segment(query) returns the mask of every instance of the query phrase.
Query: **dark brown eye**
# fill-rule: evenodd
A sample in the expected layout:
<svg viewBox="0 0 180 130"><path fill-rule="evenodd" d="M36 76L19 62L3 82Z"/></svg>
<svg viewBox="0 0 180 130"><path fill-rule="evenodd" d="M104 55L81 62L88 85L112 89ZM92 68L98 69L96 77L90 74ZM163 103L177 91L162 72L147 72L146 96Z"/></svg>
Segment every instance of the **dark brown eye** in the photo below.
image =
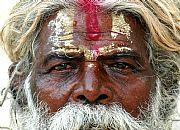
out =
<svg viewBox="0 0 180 130"><path fill-rule="evenodd" d="M50 70L52 71L69 71L73 69L73 66L69 64L65 63L61 64L59 64L55 66Z"/></svg>
<svg viewBox="0 0 180 130"><path fill-rule="evenodd" d="M68 73L77 68L75 67L77 66L70 64L72 63L61 63L63 64L59 64L55 65L48 69L43 72L42 73L42 74L57 73L62 73L60 74Z"/></svg>
<svg viewBox="0 0 180 130"><path fill-rule="evenodd" d="M138 71L137 67L135 67L135 66L125 62L117 62L109 65L110 69L116 72L123 73L121 74L135 73Z"/></svg>

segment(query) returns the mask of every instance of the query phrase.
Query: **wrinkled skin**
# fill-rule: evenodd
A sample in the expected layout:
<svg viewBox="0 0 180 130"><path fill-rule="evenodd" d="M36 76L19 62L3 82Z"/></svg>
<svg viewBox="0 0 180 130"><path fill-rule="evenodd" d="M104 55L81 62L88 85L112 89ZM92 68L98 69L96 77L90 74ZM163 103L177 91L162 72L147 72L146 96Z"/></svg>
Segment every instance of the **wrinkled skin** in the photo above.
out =
<svg viewBox="0 0 180 130"><path fill-rule="evenodd" d="M82 47L88 50L98 50L98 49L109 45L113 43L117 47L127 47L131 49L131 51L125 51L106 53L102 55L96 54L95 59L87 59L83 53L74 57L68 57L55 54L48 56L52 53L53 43L49 44L49 38L54 30L50 29L48 25L51 20L55 20L57 17L56 13L50 16L43 25L40 34L40 44L38 47L36 54L36 59L33 70L31 83L32 85L32 93L38 94L38 100L46 103L50 109L50 112L55 112L69 102L76 103L82 103L111 105L113 103L121 104L123 108L133 116L136 117L139 115L139 108L146 108L150 99L150 93L153 88L154 84L153 71L149 62L148 61L148 52L146 47L144 38L145 36L145 32L139 21L129 14L124 13L125 20L131 28L129 39L127 35L119 33L115 40L113 39L110 32L112 28L112 14L105 11L97 11L93 17L97 20L93 23L92 20L87 18L89 14L81 8L76 8L74 14L73 35L71 39L75 47L80 48ZM92 23L92 29L88 30L91 26Z"/></svg>

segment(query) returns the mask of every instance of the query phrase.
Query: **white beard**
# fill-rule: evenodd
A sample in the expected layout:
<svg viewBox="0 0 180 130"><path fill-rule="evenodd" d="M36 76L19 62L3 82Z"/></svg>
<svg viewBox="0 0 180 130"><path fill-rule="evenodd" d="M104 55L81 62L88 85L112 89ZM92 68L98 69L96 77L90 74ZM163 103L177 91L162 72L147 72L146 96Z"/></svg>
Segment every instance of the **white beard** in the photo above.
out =
<svg viewBox="0 0 180 130"><path fill-rule="evenodd" d="M152 99L152 102L147 109L147 112L143 112L140 114L146 117L143 121L138 118L134 118L124 110L121 106L114 104L108 108L104 105L94 105L94 106L79 104L68 104L57 112L52 115L48 115L48 110L45 105L39 104L37 108L33 103L30 88L29 79L25 83L25 90L28 101L28 106L22 110L17 113L17 122L12 125L12 130L169 130L170 126L169 122L163 121L159 118L160 113L157 108L161 106L160 101L161 97L159 88L160 86L160 82L157 82L156 93Z"/></svg>
<svg viewBox="0 0 180 130"><path fill-rule="evenodd" d="M59 111L52 116L51 116L44 118L44 114L36 114L36 118L33 117L33 113L26 111L23 112L18 114L19 118L20 126L22 127L18 127L18 130L145 130L147 129L146 125L132 117L120 107L116 105L112 105L111 107L106 107L102 105L98 105L94 106L78 104L68 104L68 105L64 107Z"/></svg>

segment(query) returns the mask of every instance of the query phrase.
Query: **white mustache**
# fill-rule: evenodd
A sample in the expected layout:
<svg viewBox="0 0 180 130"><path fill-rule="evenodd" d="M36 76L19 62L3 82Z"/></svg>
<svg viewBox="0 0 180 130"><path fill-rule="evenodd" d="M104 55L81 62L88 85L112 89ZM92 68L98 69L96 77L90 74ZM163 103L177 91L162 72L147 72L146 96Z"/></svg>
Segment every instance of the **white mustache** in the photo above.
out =
<svg viewBox="0 0 180 130"><path fill-rule="evenodd" d="M68 104L68 105L51 117L49 121L50 122L49 126L49 130L91 130L89 129L96 130L102 130L100 129L107 130L142 130L146 129L145 125L144 124L142 128L142 122L132 117L124 110L119 106L117 105L112 105L111 107L107 107L103 105L98 105L94 106L79 104Z"/></svg>
<svg viewBox="0 0 180 130"><path fill-rule="evenodd" d="M37 112L35 117L31 111L27 110L18 114L19 120L21 128L19 127L18 126L18 130L149 130L144 122L132 117L124 110L119 106L117 105L113 105L109 107L102 105L97 105L93 106L80 104L68 104L60 110L52 115L48 115L47 113L47 109L45 110L46 112ZM37 107L37 111L41 111L43 106L38 108Z"/></svg>

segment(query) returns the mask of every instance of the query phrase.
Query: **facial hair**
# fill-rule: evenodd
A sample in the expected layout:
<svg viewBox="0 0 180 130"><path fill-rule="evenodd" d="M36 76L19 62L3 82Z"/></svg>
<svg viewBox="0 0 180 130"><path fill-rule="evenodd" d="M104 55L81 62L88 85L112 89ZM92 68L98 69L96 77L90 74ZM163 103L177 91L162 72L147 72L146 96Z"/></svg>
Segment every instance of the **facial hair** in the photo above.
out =
<svg viewBox="0 0 180 130"><path fill-rule="evenodd" d="M139 120L130 116L126 111L119 106L115 104L109 107L108 107L104 105L94 105L94 106L79 104L68 104L57 112L55 114L49 115L46 113L47 111L42 112L42 109L40 107L35 110L41 111L40 113L36 111L36 116L35 120L32 114L34 114L27 109L23 111L23 113L18 113L18 118L23 130L146 130L147 128L145 124Z"/></svg>
<svg viewBox="0 0 180 130"><path fill-rule="evenodd" d="M160 82L157 82L156 91L152 98L152 102L147 109L147 111L142 111L141 113L146 119L136 118L133 117L123 109L121 105L113 104L110 106L100 105L96 105L90 106L92 105L74 104L70 103L61 108L58 112L51 114L48 113L48 109L44 103L42 102L38 104L34 104L31 93L29 79L25 83L25 91L27 98L28 102L28 106L23 108L23 110L17 111L17 116L16 118L17 122L13 126L13 130L168 130L169 125L160 119L158 109L161 105L159 101L161 100L160 89Z"/></svg>

